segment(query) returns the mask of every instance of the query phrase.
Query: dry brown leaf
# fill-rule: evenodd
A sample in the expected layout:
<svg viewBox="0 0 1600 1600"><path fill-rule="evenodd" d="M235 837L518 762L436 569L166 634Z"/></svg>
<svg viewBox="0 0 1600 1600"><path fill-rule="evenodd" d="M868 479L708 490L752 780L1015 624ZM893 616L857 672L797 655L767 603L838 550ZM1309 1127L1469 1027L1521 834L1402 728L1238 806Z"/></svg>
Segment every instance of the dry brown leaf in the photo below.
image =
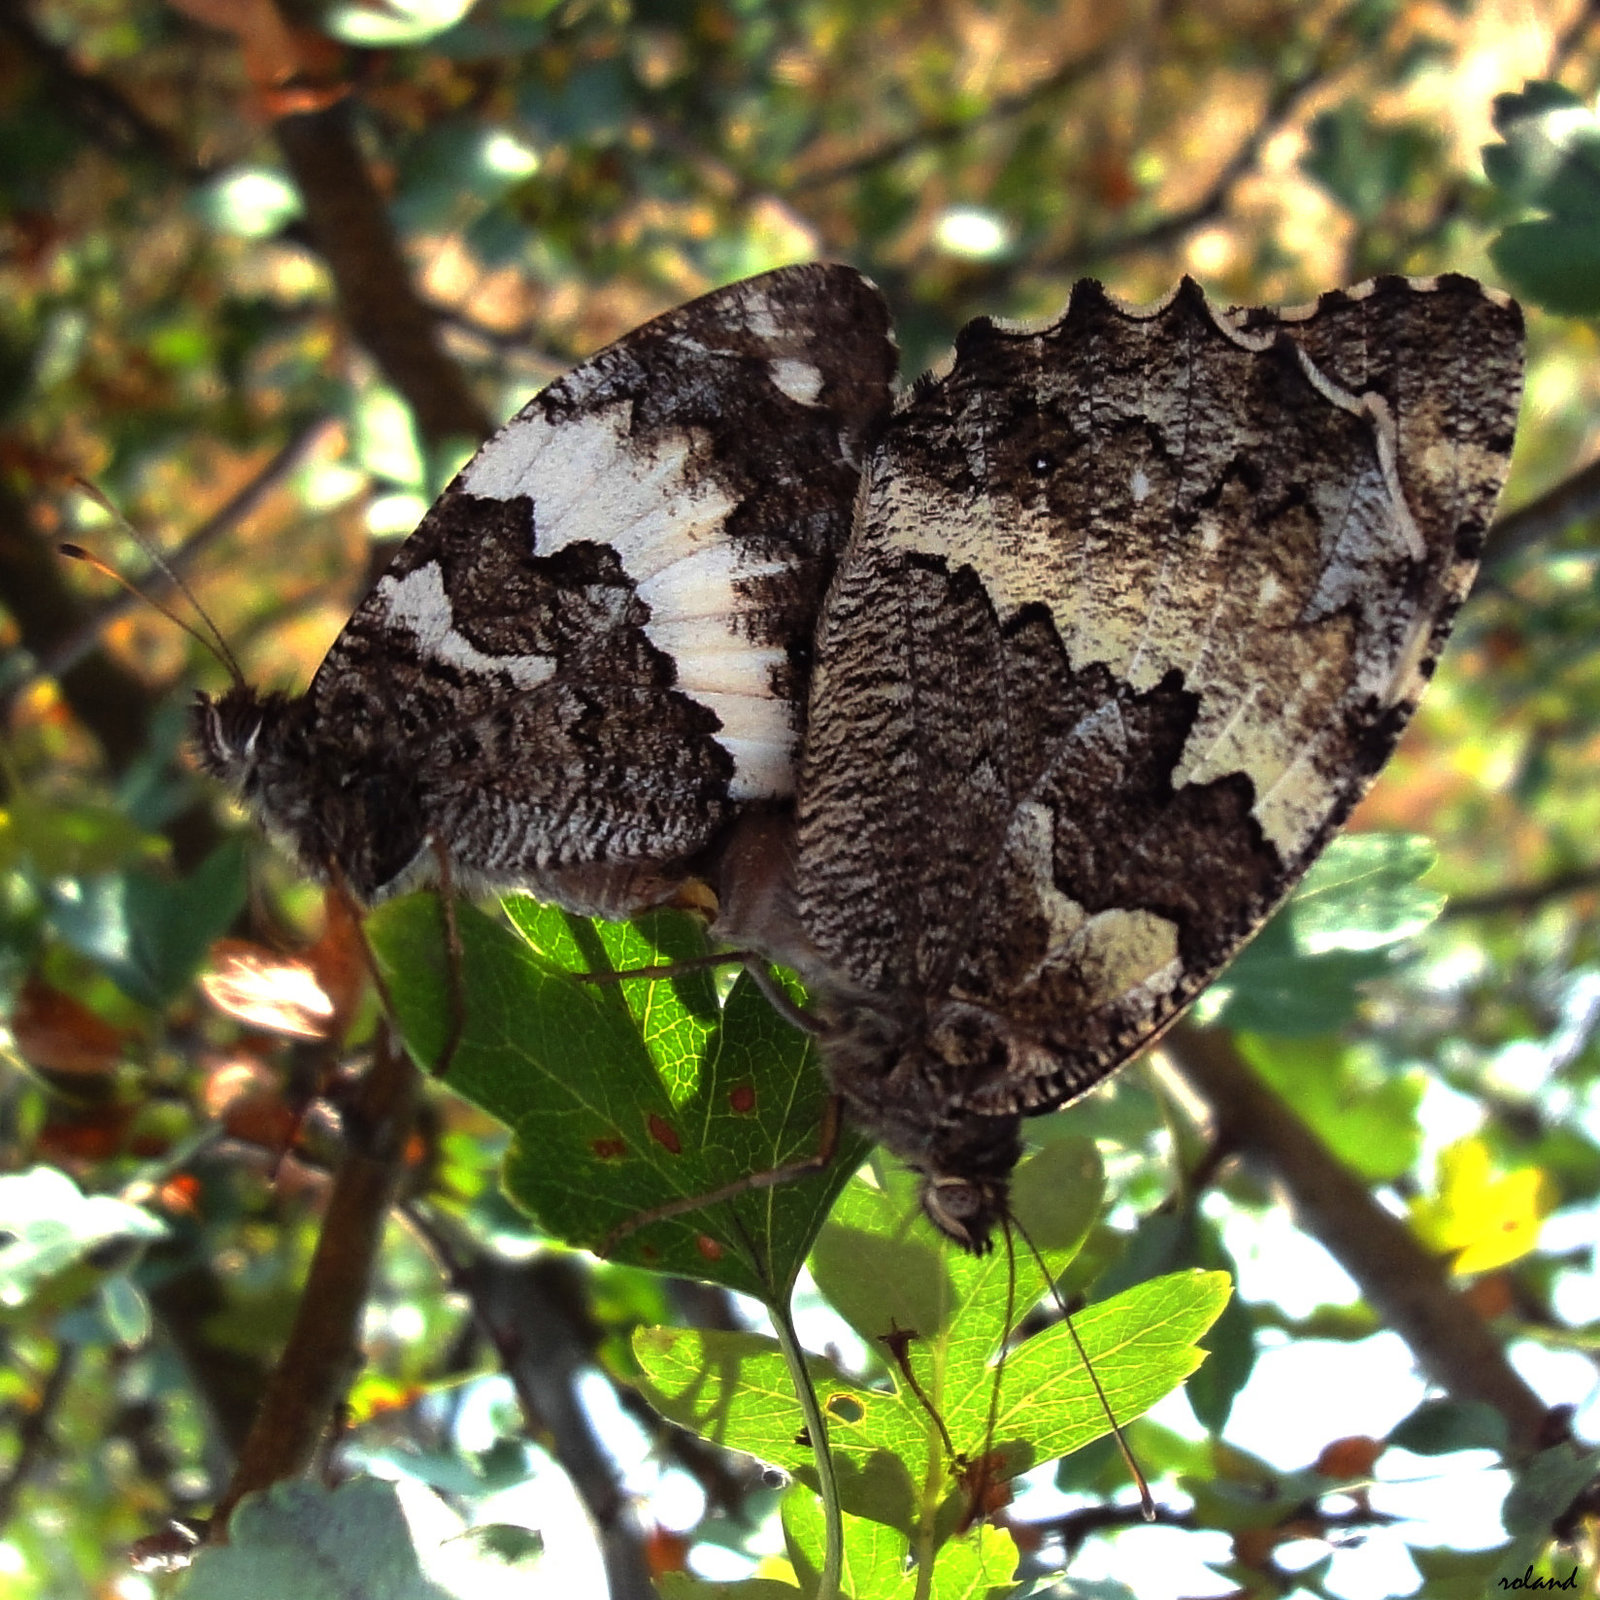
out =
<svg viewBox="0 0 1600 1600"><path fill-rule="evenodd" d="M114 1072L121 1059L122 1045L132 1034L112 1026L73 997L57 989L35 975L30 975L23 987L9 1025L19 1054L32 1066L43 1071L76 1076L101 1076Z"/></svg>
<svg viewBox="0 0 1600 1600"><path fill-rule="evenodd" d="M244 1025L294 1037L320 1039L330 1037L337 1022L336 1000L324 989L311 962L306 957L287 957L252 941L228 938L217 941L212 948L211 966L200 978L201 987L215 1006Z"/></svg>

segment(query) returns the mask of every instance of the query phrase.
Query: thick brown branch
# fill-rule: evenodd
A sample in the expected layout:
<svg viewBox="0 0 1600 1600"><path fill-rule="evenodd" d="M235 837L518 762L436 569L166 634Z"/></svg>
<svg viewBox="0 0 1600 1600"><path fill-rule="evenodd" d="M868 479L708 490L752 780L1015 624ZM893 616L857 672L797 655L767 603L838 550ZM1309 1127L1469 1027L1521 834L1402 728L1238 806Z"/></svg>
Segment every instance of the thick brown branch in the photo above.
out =
<svg viewBox="0 0 1600 1600"><path fill-rule="evenodd" d="M1378 1205L1367 1188L1339 1163L1299 1117L1242 1059L1226 1032L1182 1025L1169 1036L1167 1050L1189 1083L1209 1105L1219 1140L1268 1173L1286 1191L1300 1225L1321 1242L1356 1282L1378 1315L1406 1340L1425 1375L1457 1400L1487 1402L1505 1419L1514 1451L1528 1454L1546 1443L1546 1407L1509 1364L1502 1347L1477 1313L1449 1286L1442 1265L1425 1251L1405 1224Z"/></svg>
<svg viewBox="0 0 1600 1600"><path fill-rule="evenodd" d="M380 1029L373 1060L344 1116L346 1150L332 1185L315 1252L285 1349L271 1375L234 1477L214 1514L212 1537L224 1538L229 1514L244 1494L306 1471L360 1362L361 1319L386 1220L403 1173L405 1151L416 1111L419 1079L415 1068L386 1025Z"/></svg>
<svg viewBox="0 0 1600 1600"><path fill-rule="evenodd" d="M493 420L439 342L436 318L417 293L389 215L359 147L349 100L342 100L323 110L283 117L274 125L278 143L305 205L310 234L332 273L341 310L354 334L410 406L422 436L432 444L462 437L481 439L492 431Z"/></svg>

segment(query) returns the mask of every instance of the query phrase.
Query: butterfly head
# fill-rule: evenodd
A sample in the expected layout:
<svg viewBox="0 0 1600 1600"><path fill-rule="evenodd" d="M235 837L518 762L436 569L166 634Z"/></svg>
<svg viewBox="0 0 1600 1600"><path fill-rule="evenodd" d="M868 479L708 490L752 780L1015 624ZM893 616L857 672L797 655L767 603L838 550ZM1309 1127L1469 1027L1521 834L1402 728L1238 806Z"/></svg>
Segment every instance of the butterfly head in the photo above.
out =
<svg viewBox="0 0 1600 1600"><path fill-rule="evenodd" d="M281 693L262 694L241 682L217 696L199 692L191 709L191 731L202 768L247 802L257 799L264 762L277 742L275 732L283 722L291 702Z"/></svg>
<svg viewBox="0 0 1600 1600"><path fill-rule="evenodd" d="M1010 1176L1021 1153L1020 1116L1014 1112L990 1114L970 1108L982 1086L1002 1078L1013 1055L1013 1042L1003 1020L981 1007L947 1000L919 1024L902 1013L868 1003L851 1004L824 1032L829 1073L856 1121L921 1175L921 1208L935 1228L972 1254L985 1254L1009 1210Z"/></svg>

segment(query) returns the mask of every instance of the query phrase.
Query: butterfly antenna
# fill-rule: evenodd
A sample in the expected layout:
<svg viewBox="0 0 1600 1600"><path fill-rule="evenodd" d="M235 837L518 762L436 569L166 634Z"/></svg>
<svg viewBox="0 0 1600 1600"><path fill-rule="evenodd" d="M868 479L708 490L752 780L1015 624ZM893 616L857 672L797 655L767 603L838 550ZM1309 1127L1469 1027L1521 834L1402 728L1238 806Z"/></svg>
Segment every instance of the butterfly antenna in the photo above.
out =
<svg viewBox="0 0 1600 1600"><path fill-rule="evenodd" d="M1013 1218L1009 1220L1034 1258L1066 1325L1101 1406L1122 1459L1139 1492L1141 1514L1145 1522L1154 1522L1157 1517L1157 1509L1147 1480L1134 1456L1102 1386L1077 1329L1071 1312L1040 1252L1020 1223Z"/></svg>
<svg viewBox="0 0 1600 1600"><path fill-rule="evenodd" d="M1015 1331L1017 1277L1015 1252L1010 1219L1002 1216L1002 1227L1005 1240L1007 1268L1007 1286L1002 1335L990 1399L984 1446L984 1473L988 1470L988 1463L994 1451L994 1441L998 1423L1004 1372L1011 1340Z"/></svg>
<svg viewBox="0 0 1600 1600"><path fill-rule="evenodd" d="M69 558L81 561L157 611L212 653L227 670L235 685L245 684L244 675L219 629L184 578L153 543L135 528L96 486L77 476L73 481L75 486L114 520L133 540L161 574L180 592L208 631L203 633L98 557L75 543L65 542L58 545L58 552Z"/></svg>

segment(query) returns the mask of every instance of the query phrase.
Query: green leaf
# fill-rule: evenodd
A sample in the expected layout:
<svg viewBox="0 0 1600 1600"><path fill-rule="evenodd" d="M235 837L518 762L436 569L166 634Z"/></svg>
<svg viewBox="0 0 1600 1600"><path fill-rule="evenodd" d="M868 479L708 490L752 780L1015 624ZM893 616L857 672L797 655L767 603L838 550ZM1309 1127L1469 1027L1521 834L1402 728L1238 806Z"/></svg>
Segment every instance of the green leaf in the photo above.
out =
<svg viewBox="0 0 1600 1600"><path fill-rule="evenodd" d="M1336 1038L1289 1039L1241 1033L1235 1037L1242 1054L1269 1085L1289 1100L1340 1160L1370 1179L1388 1182L1413 1169L1420 1150L1422 1137L1419 1114L1426 1081L1422 1073L1363 1070L1361 1053Z"/></svg>
<svg viewBox="0 0 1600 1600"><path fill-rule="evenodd" d="M794 1585L768 1578L752 1578L730 1583L715 1583L706 1581L684 1572L670 1571L653 1577L656 1588L664 1600L796 1600L803 1592Z"/></svg>
<svg viewBox="0 0 1600 1600"><path fill-rule="evenodd" d="M1502 1556L1500 1550L1468 1551L1408 1544L1408 1553L1424 1580L1423 1587L1416 1592L1417 1600L1483 1600L1486 1595L1507 1593L1492 1587L1492 1581Z"/></svg>
<svg viewBox="0 0 1600 1600"><path fill-rule="evenodd" d="M892 1389L863 1386L820 1357L807 1359L825 1413L845 1510L911 1532L938 1524L947 1535L961 1519L967 1496L959 1474L994 1450L1002 1452L1005 1478L1108 1433L1110 1424L1069 1328L1058 1322L1010 1352L997 1379L995 1357L1005 1336L1040 1292L1028 1255L1015 1264L1034 1284L1025 1294L1013 1295L1005 1250L974 1258L941 1238L921 1216L910 1175L891 1168L875 1183L859 1177L842 1194L816 1263L823 1291L851 1284L843 1297L856 1330L885 1358ZM643 1391L663 1414L714 1441L809 1477L810 1447L777 1344L755 1335L656 1327L634 1335ZM1195 1343L1220 1314L1231 1289L1223 1274L1186 1272L1142 1284L1076 1313L1074 1324L1114 1414L1125 1423L1141 1414L1194 1371L1203 1357ZM877 1294L849 1280L850 1251L889 1279ZM1045 1266L1055 1276L1069 1263L1071 1252L1043 1249ZM914 1384L883 1340L895 1333Z"/></svg>
<svg viewBox="0 0 1600 1600"><path fill-rule="evenodd" d="M56 800L18 791L0 816L0 865L8 868L25 866L40 879L81 877L107 873L134 860L158 860L167 853L167 841L147 832L118 808L91 803L65 807Z"/></svg>
<svg viewBox="0 0 1600 1600"><path fill-rule="evenodd" d="M1508 1428L1504 1415L1484 1402L1462 1402L1437 1399L1425 1401L1389 1432L1388 1445L1423 1455L1439 1455L1467 1449L1489 1449L1503 1454L1508 1444Z"/></svg>
<svg viewBox="0 0 1600 1600"><path fill-rule="evenodd" d="M844 1519L844 1560L841 1591L852 1600L910 1600L920 1592L935 1600L980 1600L1014 1593L1020 1554L1009 1531L979 1523L962 1536L944 1541L932 1551L933 1569L927 1578L907 1562L913 1552L911 1540L897 1530L848 1514ZM783 1522L790 1556L802 1579L802 1592L813 1593L823 1557L823 1519L820 1500L810 1489L797 1484L783 1500ZM914 1553L921 1560L927 1560L928 1551L920 1545Z"/></svg>
<svg viewBox="0 0 1600 1600"><path fill-rule="evenodd" d="M427 484L424 454L410 409L398 395L381 385L372 385L361 391L355 403L353 455L362 467L374 477L392 485L420 491Z"/></svg>
<svg viewBox="0 0 1600 1600"><path fill-rule="evenodd" d="M1353 1016L1359 983L1392 969L1391 947L1423 931L1442 911L1445 897L1416 883L1437 857L1430 841L1413 835L1372 833L1339 836L1315 863L1289 901L1204 996L1194 1015L1198 1022L1289 1037L1332 1032Z"/></svg>
<svg viewBox="0 0 1600 1600"><path fill-rule="evenodd" d="M431 1492L360 1477L333 1490L309 1483L282 1483L243 1498L230 1521L228 1545L203 1549L176 1589L176 1600L355 1600L481 1600L486 1593L537 1592L529 1583L538 1572L537 1535L510 1541L499 1526L471 1530Z"/></svg>
<svg viewBox="0 0 1600 1600"><path fill-rule="evenodd" d="M360 47L378 49L421 44L453 27L471 8L474 0L386 0L381 8L345 1L329 6L319 17L319 28L331 36Z"/></svg>
<svg viewBox="0 0 1600 1600"><path fill-rule="evenodd" d="M15 1308L50 1290L59 1304L67 1298L59 1293L66 1275L92 1253L118 1243L134 1245L166 1236L166 1225L140 1208L107 1195L85 1196L66 1175L50 1167L37 1167L22 1173L0 1176L0 1308ZM88 1290L96 1279L88 1277L80 1287Z"/></svg>
<svg viewBox="0 0 1600 1600"><path fill-rule="evenodd" d="M1550 1541L1552 1525L1592 1481L1600 1467L1600 1450L1584 1449L1570 1440L1537 1453L1518 1470L1502 1507L1501 1518L1512 1542L1502 1550L1496 1582L1503 1590L1524 1576L1525 1569L1540 1560L1540 1555Z"/></svg>
<svg viewBox="0 0 1600 1600"><path fill-rule="evenodd" d="M1593 316L1600 313L1600 220L1570 221L1555 219L1510 224L1489 244L1489 255L1496 268L1521 296L1560 316Z"/></svg>
<svg viewBox="0 0 1600 1600"><path fill-rule="evenodd" d="M224 841L188 878L176 879L140 871L89 879L59 888L51 897L50 919L65 942L99 965L130 998L159 1009L185 989L201 965L212 942L228 928L244 904L246 893L246 843L241 837Z"/></svg>
<svg viewBox="0 0 1600 1600"><path fill-rule="evenodd" d="M1495 265L1517 291L1551 311L1568 315L1600 314L1600 117L1567 89L1553 82L1531 81L1520 94L1499 95L1494 102L1494 123L1504 142L1484 149L1486 174L1512 203L1544 212L1543 218L1512 223L1489 245Z"/></svg>
<svg viewBox="0 0 1600 1600"><path fill-rule="evenodd" d="M514 1134L501 1176L511 1198L555 1237L644 1266L704 1278L781 1304L834 1197L868 1147L845 1129L829 1166L616 1234L642 1216L817 1156L829 1094L806 1039L781 1019L743 973L721 1002L709 971L599 985L577 981L572 972L652 967L704 954L704 938L686 915L657 914L634 924L590 923L520 898L506 904L519 932L463 903L456 911L463 951L460 979L464 1031L447 1076L450 1087L501 1120ZM385 906L367 924L409 1048L424 1067L438 1062L450 1029L450 976L437 897L423 894Z"/></svg>
<svg viewBox="0 0 1600 1600"><path fill-rule="evenodd" d="M199 189L189 201L196 214L219 232L247 238L272 237L303 213L303 200L291 180L277 169L262 166L238 166L220 175Z"/></svg>
<svg viewBox="0 0 1600 1600"><path fill-rule="evenodd" d="M1600 222L1600 117L1576 95L1558 83L1532 79L1521 92L1494 97L1492 123L1504 142L1484 149L1484 168L1491 181L1512 201L1548 212L1552 217L1571 222Z"/></svg>
<svg viewBox="0 0 1600 1600"><path fill-rule="evenodd" d="M1308 147L1300 165L1360 221L1373 222L1389 203L1413 190L1419 180L1437 161L1439 137L1435 130L1417 122L1385 126L1375 119L1367 98L1352 99L1315 117L1309 130Z"/></svg>

